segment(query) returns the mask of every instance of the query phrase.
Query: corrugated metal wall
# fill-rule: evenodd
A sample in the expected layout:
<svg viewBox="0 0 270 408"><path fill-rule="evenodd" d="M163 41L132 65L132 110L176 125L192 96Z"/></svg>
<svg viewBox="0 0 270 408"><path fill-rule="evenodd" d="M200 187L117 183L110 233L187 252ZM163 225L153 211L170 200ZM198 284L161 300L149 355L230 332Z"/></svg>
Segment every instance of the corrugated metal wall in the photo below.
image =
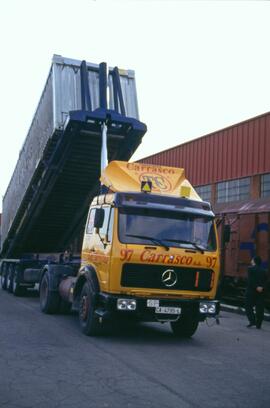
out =
<svg viewBox="0 0 270 408"><path fill-rule="evenodd" d="M192 141L147 157L138 162L172 166L185 168L185 172L187 177L192 184L196 186L214 183L225 180L239 178L264 173L270 173L270 112L221 130Z"/></svg>

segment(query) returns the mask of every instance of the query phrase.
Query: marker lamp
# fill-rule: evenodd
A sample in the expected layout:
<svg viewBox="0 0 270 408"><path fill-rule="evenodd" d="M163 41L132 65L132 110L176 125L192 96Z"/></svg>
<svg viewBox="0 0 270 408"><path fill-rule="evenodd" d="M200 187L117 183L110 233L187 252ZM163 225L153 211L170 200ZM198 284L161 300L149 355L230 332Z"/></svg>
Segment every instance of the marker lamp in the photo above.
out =
<svg viewBox="0 0 270 408"><path fill-rule="evenodd" d="M128 311L132 311L136 310L136 305L137 307L136 300L134 299L117 299L117 309L120 310Z"/></svg>
<svg viewBox="0 0 270 408"><path fill-rule="evenodd" d="M199 308L200 312L200 313L205 314L215 314L216 312L216 304L211 302L200 302Z"/></svg>

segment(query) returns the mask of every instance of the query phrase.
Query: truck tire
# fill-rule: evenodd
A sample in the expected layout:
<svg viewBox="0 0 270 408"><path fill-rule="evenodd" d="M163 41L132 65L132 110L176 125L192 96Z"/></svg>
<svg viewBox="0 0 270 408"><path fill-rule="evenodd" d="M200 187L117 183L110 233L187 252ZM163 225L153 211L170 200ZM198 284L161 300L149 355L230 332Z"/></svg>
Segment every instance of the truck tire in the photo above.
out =
<svg viewBox="0 0 270 408"><path fill-rule="evenodd" d="M70 313L72 308L72 304L62 299L61 298L60 309L60 313L63 314L68 314Z"/></svg>
<svg viewBox="0 0 270 408"><path fill-rule="evenodd" d="M183 315L177 321L173 322L170 323L173 333L176 337L189 338L193 336L197 329L199 323L197 318L192 316L187 315Z"/></svg>
<svg viewBox="0 0 270 408"><path fill-rule="evenodd" d="M40 307L42 312L46 314L54 314L59 312L60 308L61 300L60 296L58 292L50 290L49 283L49 276L48 272L45 272L41 280L40 285L39 291L40 297Z"/></svg>
<svg viewBox="0 0 270 408"><path fill-rule="evenodd" d="M97 335L101 333L101 325L98 320L97 316L95 316L95 295L96 295L94 287L89 281L86 281L82 289L80 297L79 310L79 320L81 329L83 333L89 336L93 336Z"/></svg>
<svg viewBox="0 0 270 408"><path fill-rule="evenodd" d="M22 287L20 282L21 278L20 274L20 270L18 265L16 265L14 270L13 281L12 280L13 286L13 290L12 288L13 295L18 297L20 296L24 296L26 293L27 289L24 287Z"/></svg>
<svg viewBox="0 0 270 408"><path fill-rule="evenodd" d="M9 293L12 293L13 291L13 286L14 270L14 265L15 264L11 263L8 265L7 282L7 289Z"/></svg>
<svg viewBox="0 0 270 408"><path fill-rule="evenodd" d="M3 290L7 290L7 274L8 270L7 269L7 265L6 263L2 263L1 270L1 286Z"/></svg>

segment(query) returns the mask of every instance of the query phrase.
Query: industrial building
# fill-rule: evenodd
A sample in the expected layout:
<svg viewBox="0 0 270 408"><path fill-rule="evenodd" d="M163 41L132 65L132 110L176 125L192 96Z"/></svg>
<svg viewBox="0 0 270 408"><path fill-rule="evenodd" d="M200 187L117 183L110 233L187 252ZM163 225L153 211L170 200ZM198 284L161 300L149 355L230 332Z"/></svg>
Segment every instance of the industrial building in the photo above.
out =
<svg viewBox="0 0 270 408"><path fill-rule="evenodd" d="M267 268L270 276L270 170L270 112L261 115L201 137L150 156L143 158L140 162L159 165L165 165L185 168L186 176L203 199L211 202L221 226L225 224L231 224L231 240L223 249L222 263L223 287L224 296L239 300L243 298L247 270L251 257L256 254L262 256L263 266Z"/></svg>

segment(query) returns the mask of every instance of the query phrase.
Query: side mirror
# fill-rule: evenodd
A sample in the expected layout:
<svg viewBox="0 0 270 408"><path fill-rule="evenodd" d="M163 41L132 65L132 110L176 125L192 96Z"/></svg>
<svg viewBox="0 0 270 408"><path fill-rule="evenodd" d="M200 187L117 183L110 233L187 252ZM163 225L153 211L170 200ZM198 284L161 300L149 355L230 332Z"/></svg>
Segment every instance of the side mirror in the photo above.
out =
<svg viewBox="0 0 270 408"><path fill-rule="evenodd" d="M224 243L228 243L230 240L231 230L231 226L229 224L225 224L227 225L224 225L223 237Z"/></svg>
<svg viewBox="0 0 270 408"><path fill-rule="evenodd" d="M100 229L101 228L102 228L104 222L105 210L102 208L97 208L95 212L94 223L94 228Z"/></svg>

